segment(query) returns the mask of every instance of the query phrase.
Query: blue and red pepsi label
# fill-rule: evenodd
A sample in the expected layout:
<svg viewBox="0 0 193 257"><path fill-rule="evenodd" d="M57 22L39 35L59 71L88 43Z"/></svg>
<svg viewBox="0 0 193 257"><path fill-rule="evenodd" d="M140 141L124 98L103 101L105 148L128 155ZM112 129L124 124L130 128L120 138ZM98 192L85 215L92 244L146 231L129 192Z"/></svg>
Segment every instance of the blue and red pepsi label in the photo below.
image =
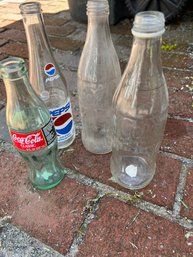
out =
<svg viewBox="0 0 193 257"><path fill-rule="evenodd" d="M55 64L49 63L44 66L44 71L46 75L50 77L55 75L56 71L56 69L54 65Z"/></svg>
<svg viewBox="0 0 193 257"><path fill-rule="evenodd" d="M68 99L66 103L66 104L54 109L49 109L51 117L54 123L55 128L58 138L58 140L59 142L67 140L73 135L74 131L74 125L71 108L70 99Z"/></svg>

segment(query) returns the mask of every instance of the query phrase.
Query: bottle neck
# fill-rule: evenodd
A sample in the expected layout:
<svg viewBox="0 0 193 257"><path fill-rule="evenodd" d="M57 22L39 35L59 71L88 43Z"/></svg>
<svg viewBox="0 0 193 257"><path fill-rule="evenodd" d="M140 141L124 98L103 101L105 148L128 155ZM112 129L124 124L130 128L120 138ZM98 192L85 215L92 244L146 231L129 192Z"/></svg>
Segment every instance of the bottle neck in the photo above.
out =
<svg viewBox="0 0 193 257"><path fill-rule="evenodd" d="M87 40L94 40L95 43L104 44L102 43L111 41L111 36L109 26L108 14L102 15L98 15L88 14L88 21L87 36Z"/></svg>
<svg viewBox="0 0 193 257"><path fill-rule="evenodd" d="M12 79L4 78L4 82L7 96L7 105L11 105L16 110L18 106L19 106L22 104L24 108L25 108L31 105L32 107L32 105L36 106L37 102L36 104L37 97L32 89L32 88L29 82L27 75L22 75L24 76L14 79Z"/></svg>
<svg viewBox="0 0 193 257"><path fill-rule="evenodd" d="M143 72L146 73L152 72L158 69L158 70L162 70L161 58L160 57L161 41L161 37L149 38L144 38L134 37L134 40L131 53L129 64L129 68L132 69L140 69L143 65Z"/></svg>
<svg viewBox="0 0 193 257"><path fill-rule="evenodd" d="M48 40L46 34L43 20L42 13L38 13L34 14L23 14L23 21L25 29L27 39L29 55L29 59L33 56L34 56L36 52L41 52L45 54L50 54L50 48Z"/></svg>

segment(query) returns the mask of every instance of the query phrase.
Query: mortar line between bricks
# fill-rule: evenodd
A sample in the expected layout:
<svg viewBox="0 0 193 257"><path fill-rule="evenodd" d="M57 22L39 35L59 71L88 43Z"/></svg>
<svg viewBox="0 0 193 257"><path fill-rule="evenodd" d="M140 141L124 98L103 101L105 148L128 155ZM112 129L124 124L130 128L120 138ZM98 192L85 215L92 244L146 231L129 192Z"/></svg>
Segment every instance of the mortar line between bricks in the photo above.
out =
<svg viewBox="0 0 193 257"><path fill-rule="evenodd" d="M191 73L192 72L191 69L182 68L178 68L174 67L176 68L172 67L163 66L162 69L163 67L163 71L165 69L170 71L174 70L175 71L186 72L190 72Z"/></svg>
<svg viewBox="0 0 193 257"><path fill-rule="evenodd" d="M79 247L84 241L84 238L88 229L89 224L90 224L95 217L97 211L99 207L99 202L102 196L101 193L98 193L97 197L92 200L89 201L86 206L84 212L88 212L80 227L79 231L78 231L76 236L75 236L73 241L70 247L68 253L64 256L67 257L75 257Z"/></svg>
<svg viewBox="0 0 193 257"><path fill-rule="evenodd" d="M191 118L185 118L178 116L172 116L168 114L168 118L171 119L173 119L185 121L191 123L193 123L193 119Z"/></svg>
<svg viewBox="0 0 193 257"><path fill-rule="evenodd" d="M83 184L91 187L95 189L105 196L109 196L119 200L123 202L132 204L132 205L145 211L161 217L176 223L182 226L187 229L193 229L193 220L192 220L178 216L178 217L174 215L172 211L167 209L166 208L146 201L141 199L140 198L138 202L132 202L132 195L115 189L113 187L109 186L97 181L77 172L77 171L69 169L67 169L67 176L72 179L76 179L78 181Z"/></svg>
<svg viewBox="0 0 193 257"><path fill-rule="evenodd" d="M188 172L187 166L183 164L181 169L179 178L179 182L176 192L175 201L173 207L173 215L177 217L178 216L180 215L181 206L182 204L183 194L186 182L186 180Z"/></svg>
<svg viewBox="0 0 193 257"><path fill-rule="evenodd" d="M161 150L160 149L159 153L164 156L166 156L173 159L181 161L184 165L185 164L190 167L193 166L193 160L191 159L186 158L175 154L173 153L168 152Z"/></svg>
<svg viewBox="0 0 193 257"><path fill-rule="evenodd" d="M74 170L66 169L68 170L68 172L67 176L78 181L83 184L91 187L96 189L100 192L101 192L105 195L111 194L111 196L118 199L122 201L126 198L130 198L132 197L129 193L125 193L117 190L112 187L109 186L90 178L83 175ZM175 222L188 229L193 229L193 221L186 218L183 218L179 216L177 217L173 215L172 211L168 210L164 207L161 207L143 200L140 200L140 203L135 204L131 203L134 205L139 208L148 212L149 211L153 213L158 216L160 216L169 220ZM17 154L17 152L13 146L9 143L7 143L0 139L0 152L4 150L7 150L15 154ZM184 161L188 163L192 163L193 161L189 159L184 158L177 155L162 152L162 154L164 154L169 156L175 159L180 159L178 160ZM76 127L77 132L79 133L79 129ZM64 150L64 152L60 152L60 155L65 152ZM122 196L123 199L121 199Z"/></svg>

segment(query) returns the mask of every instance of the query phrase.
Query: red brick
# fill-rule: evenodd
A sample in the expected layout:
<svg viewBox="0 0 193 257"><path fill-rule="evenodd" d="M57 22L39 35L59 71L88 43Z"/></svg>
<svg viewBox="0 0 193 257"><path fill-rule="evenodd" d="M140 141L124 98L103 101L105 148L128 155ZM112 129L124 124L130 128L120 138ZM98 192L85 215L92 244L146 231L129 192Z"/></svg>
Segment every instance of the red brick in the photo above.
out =
<svg viewBox="0 0 193 257"><path fill-rule="evenodd" d="M164 69L164 73L168 87L171 87L176 88L182 91L186 90L186 86L187 84L190 88L193 80L191 79L192 75L192 72L184 71L177 71L173 69ZM184 86L184 90L182 89Z"/></svg>
<svg viewBox="0 0 193 257"><path fill-rule="evenodd" d="M110 161L110 154L100 155L96 155L89 152L84 149L86 148L83 147L80 135L77 135L74 144L70 147L73 151L68 151L63 155L63 159L66 166L72 169L76 169L79 172L99 181L106 183L111 176L110 171L109 165Z"/></svg>
<svg viewBox="0 0 193 257"><path fill-rule="evenodd" d="M28 58L28 53L27 44L19 43L20 42L15 43L12 42L8 43L0 48L1 53L7 54L8 55L15 56L23 58Z"/></svg>
<svg viewBox="0 0 193 257"><path fill-rule="evenodd" d="M66 51L76 51L80 49L83 45L83 42L81 42L76 40L72 40L68 38L63 38L49 37L49 41L50 41L52 47L60 49Z"/></svg>
<svg viewBox="0 0 193 257"><path fill-rule="evenodd" d="M9 42L7 41L9 40L4 39L0 39L0 47ZM0 35L1 35L1 34L0 33Z"/></svg>
<svg viewBox="0 0 193 257"><path fill-rule="evenodd" d="M0 200L0 215L3 216L6 214L12 216L11 223L17 226L56 250L64 254L70 246L76 233L77 233L84 219L83 211L88 201L96 197L96 191L77 182L66 177L58 186L50 190L33 190L27 180L27 173L26 166L21 158L14 155L6 151L0 154L0 164L1 176L0 185L1 189Z"/></svg>
<svg viewBox="0 0 193 257"><path fill-rule="evenodd" d="M63 18L53 17L53 15L44 14L44 22L46 26L54 26L52 25L57 26L61 26L68 22L69 20L68 18L64 17Z"/></svg>
<svg viewBox="0 0 193 257"><path fill-rule="evenodd" d="M190 89L193 85L192 72L188 71L184 71L172 69L163 68L163 70L168 88L170 88L170 87L180 91L181 92L190 92ZM122 74L125 69L127 64L127 62L120 60ZM119 44L118 42L117 44Z"/></svg>
<svg viewBox="0 0 193 257"><path fill-rule="evenodd" d="M124 47L131 48L132 47L133 39L131 36L127 36L123 35L119 37L117 41L116 39L116 45L123 46Z"/></svg>
<svg viewBox="0 0 193 257"><path fill-rule="evenodd" d="M55 36L59 36L64 37L70 34L75 31L76 27L74 25L68 24L64 26L46 26L46 30L47 34Z"/></svg>
<svg viewBox="0 0 193 257"><path fill-rule="evenodd" d="M193 252L192 246L187 243L185 236L186 232L184 228L176 224L147 212L141 211L128 204L122 203L117 200L109 198L103 199L97 212L95 220L90 224L83 243L79 248L79 250L76 256L79 257L89 257L93 256L98 257L104 256L117 257L119 256L124 257L145 257L162 256L167 257L176 256L191 256Z"/></svg>
<svg viewBox="0 0 193 257"><path fill-rule="evenodd" d="M6 54L2 53L1 52L1 47L0 50L0 61L8 57Z"/></svg>
<svg viewBox="0 0 193 257"><path fill-rule="evenodd" d="M75 169L79 172L91 178L101 182L109 185L117 189L133 194L135 193L128 190L109 180L112 176L110 170L110 158L111 154L101 155L96 155L92 154L85 150L81 142L80 136L77 136L75 142L71 147L72 151L68 151L63 155L63 159L66 166L72 169ZM156 173L152 181L147 187L142 190L140 190L143 194L143 199L149 201L158 205L166 206L172 210L176 189L178 184L179 174L181 167L181 163L175 160L164 156L158 155L157 162L157 166ZM167 187L169 183L170 187Z"/></svg>
<svg viewBox="0 0 193 257"><path fill-rule="evenodd" d="M144 193L143 194L143 199L147 201L151 202L160 206L164 206L168 208L168 209L172 209L173 207L176 192L179 181L179 177L181 168L181 162L170 158L165 156L158 155L156 163L157 166L155 175L153 179L148 186L141 190L139 191Z"/></svg>
<svg viewBox="0 0 193 257"><path fill-rule="evenodd" d="M4 30L5 32L5 28L0 28L0 35Z"/></svg>
<svg viewBox="0 0 193 257"><path fill-rule="evenodd" d="M171 90L169 92L169 111L168 111L171 116L178 116L182 118L193 118L193 109L192 105L193 101L192 94L180 92L176 92Z"/></svg>
<svg viewBox="0 0 193 257"><path fill-rule="evenodd" d="M193 136L192 138L193 132L193 123L188 122L180 120L170 119L168 119L166 126L164 138L162 142L162 150L179 155L185 157L189 158L193 158Z"/></svg>
<svg viewBox="0 0 193 257"><path fill-rule="evenodd" d="M5 24L4 26L9 29L14 29L22 31L24 31L24 25L22 20L17 21L13 21L7 20L6 19Z"/></svg>
<svg viewBox="0 0 193 257"><path fill-rule="evenodd" d="M184 192L183 200L181 212L181 215L187 217L191 219L193 219L193 168L189 168L188 173L187 179L186 180L186 184ZM185 204L184 206L183 204L184 202Z"/></svg>
<svg viewBox="0 0 193 257"><path fill-rule="evenodd" d="M110 30L112 34L125 35L133 35L131 34L132 22L131 24L130 20L126 19L127 20L124 20L120 22L117 24L115 25L117 26L110 26Z"/></svg>
<svg viewBox="0 0 193 257"><path fill-rule="evenodd" d="M189 55L183 54L179 55L178 53L174 53L166 52L168 53L162 52L162 57L161 55L163 66L173 68L187 69L191 69L193 65L193 61L191 57Z"/></svg>
<svg viewBox="0 0 193 257"><path fill-rule="evenodd" d="M24 31L20 31L15 29L8 29L2 33L0 33L0 37L1 39L5 39L9 40L18 41L24 43L26 43L26 35Z"/></svg>
<svg viewBox="0 0 193 257"><path fill-rule="evenodd" d="M0 108L1 110L4 105L1 104L1 102L5 100L6 96L5 87L3 82L0 78Z"/></svg>

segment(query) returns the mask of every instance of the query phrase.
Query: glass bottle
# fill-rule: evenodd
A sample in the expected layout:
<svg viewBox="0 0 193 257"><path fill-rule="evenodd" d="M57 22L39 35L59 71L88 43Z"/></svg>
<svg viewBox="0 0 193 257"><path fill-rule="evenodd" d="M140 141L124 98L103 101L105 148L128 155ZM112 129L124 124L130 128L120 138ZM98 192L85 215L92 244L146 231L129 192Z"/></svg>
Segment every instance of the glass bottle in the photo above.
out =
<svg viewBox="0 0 193 257"><path fill-rule="evenodd" d="M20 58L12 57L13 58L8 58L0 62L0 76L3 80L5 85L7 98L6 115L6 119L12 141L15 147L26 162L29 169L29 179L35 188L46 189L56 186L63 178L65 173L58 159L57 152L57 138L53 123L48 110L40 98L36 95L29 82L25 65L24 60Z"/></svg>
<svg viewBox="0 0 193 257"><path fill-rule="evenodd" d="M121 73L119 61L111 38L108 19L109 13L109 6L107 0L89 0L87 3L87 7L88 23L87 34L85 43L80 60L78 70L78 90L79 102L82 124L82 141L85 148L89 151L96 154L104 154L110 152L112 149L112 100L116 87L117 87L121 77Z"/></svg>
<svg viewBox="0 0 193 257"><path fill-rule="evenodd" d="M134 24L132 31L134 38L132 49L129 61L113 99L114 118L113 137L113 147L111 161L111 171L113 176L117 182L124 187L134 190L142 188L149 184L155 174L156 166L156 158L163 136L167 117L168 103L168 92L167 87L163 73L160 55L160 49L161 37L164 32L164 25L165 21L162 12L147 11L139 13L135 16Z"/></svg>
<svg viewBox="0 0 193 257"><path fill-rule="evenodd" d="M70 100L66 83L66 81L57 64L54 58L49 44L44 25L41 9L40 3L36 2L26 2L19 5L23 17L23 21L27 38L29 57L29 63L30 81L34 89L40 98L42 99L49 110L54 123L58 138L58 145L59 149L67 147L74 141L75 136L75 132L73 119Z"/></svg>

